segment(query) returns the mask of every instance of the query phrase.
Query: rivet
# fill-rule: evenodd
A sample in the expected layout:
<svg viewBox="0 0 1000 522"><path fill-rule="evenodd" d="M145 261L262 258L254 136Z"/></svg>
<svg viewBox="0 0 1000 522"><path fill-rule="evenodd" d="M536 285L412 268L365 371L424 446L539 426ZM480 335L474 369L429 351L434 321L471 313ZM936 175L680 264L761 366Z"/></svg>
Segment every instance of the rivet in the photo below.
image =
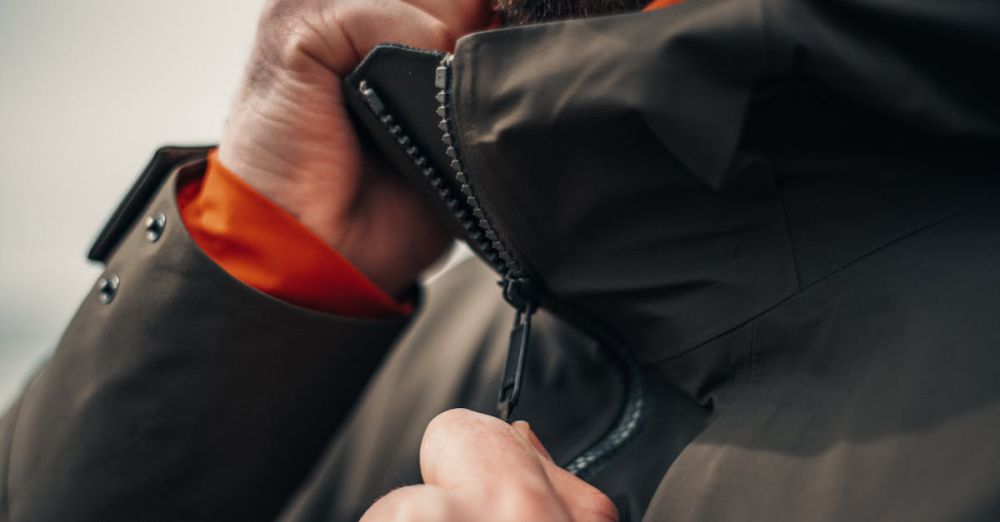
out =
<svg viewBox="0 0 1000 522"><path fill-rule="evenodd" d="M97 288L101 302L105 304L111 303L117 294L120 284L120 278L115 274L111 274L106 277L101 277L97 283Z"/></svg>
<svg viewBox="0 0 1000 522"><path fill-rule="evenodd" d="M147 217L145 224L146 233L145 234L146 239L150 242L156 242L162 235L165 229L166 223L166 216L161 213Z"/></svg>

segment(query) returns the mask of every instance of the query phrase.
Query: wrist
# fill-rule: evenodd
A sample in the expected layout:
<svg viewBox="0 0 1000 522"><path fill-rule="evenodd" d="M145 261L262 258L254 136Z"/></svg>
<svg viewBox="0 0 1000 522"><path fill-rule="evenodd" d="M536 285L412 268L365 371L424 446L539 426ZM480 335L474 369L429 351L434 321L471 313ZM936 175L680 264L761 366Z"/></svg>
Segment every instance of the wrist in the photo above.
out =
<svg viewBox="0 0 1000 522"><path fill-rule="evenodd" d="M349 213L359 189L354 172L360 168L356 159L358 146L351 127L344 116L339 99L338 81L331 75L322 82L303 85L296 81L272 79L266 84L245 89L235 104L227 121L218 150L218 158L221 164L306 226L328 245L339 249L342 223L349 219ZM335 96L322 96L317 97L316 92L334 92Z"/></svg>
<svg viewBox="0 0 1000 522"><path fill-rule="evenodd" d="M302 225L320 241L335 251L384 292L400 301L409 294L423 269L432 260L420 255L421 247L400 250L397 239L378 234L376 228L381 228L377 213L373 224L372 213L362 212L364 204L359 197L360 189L347 182L330 182L336 177L329 166L283 160L259 147L252 148L253 153L239 154L248 149L239 142L223 140L218 151L219 163L256 192L274 204ZM436 238L428 238L432 243Z"/></svg>
<svg viewBox="0 0 1000 522"><path fill-rule="evenodd" d="M219 161L262 195L276 204L351 263L386 293L399 298L410 290L422 271L443 253L451 240L450 234L421 196L377 157L365 154L342 99L338 77L320 65L295 71L274 71L262 79L248 79L231 112L219 148Z"/></svg>

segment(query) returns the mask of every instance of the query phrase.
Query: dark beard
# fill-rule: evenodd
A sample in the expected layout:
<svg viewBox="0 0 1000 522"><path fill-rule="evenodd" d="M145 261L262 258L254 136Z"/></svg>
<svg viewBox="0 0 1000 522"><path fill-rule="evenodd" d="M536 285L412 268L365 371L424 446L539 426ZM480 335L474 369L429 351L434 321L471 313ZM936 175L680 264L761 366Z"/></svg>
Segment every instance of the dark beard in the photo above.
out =
<svg viewBox="0 0 1000 522"><path fill-rule="evenodd" d="M651 0L494 0L495 7L500 15L503 25L517 25L622 13L639 10L648 4Z"/></svg>

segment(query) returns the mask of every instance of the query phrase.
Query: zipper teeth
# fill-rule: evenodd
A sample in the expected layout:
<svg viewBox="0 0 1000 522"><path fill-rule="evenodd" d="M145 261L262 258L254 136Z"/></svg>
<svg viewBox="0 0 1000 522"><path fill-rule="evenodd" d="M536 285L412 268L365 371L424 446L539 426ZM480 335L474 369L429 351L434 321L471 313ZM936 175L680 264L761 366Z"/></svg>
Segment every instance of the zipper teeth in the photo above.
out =
<svg viewBox="0 0 1000 522"><path fill-rule="evenodd" d="M510 248L500 240L470 186L458 146L454 124L453 93L449 91L451 81L453 55L449 53L442 59L435 76L436 86L439 90L436 98L439 104L437 113L441 118L439 128L443 132L442 140L447 147L446 151L456 178L461 184L461 191L478 222L471 224L480 230L489 243L480 245L483 250L489 249L496 253L503 266L501 272L507 280L526 280L526 274L522 266L514 257ZM566 468L572 474L585 477L594 472L598 467L616 454L637 432L642 420L645 408L643 397L642 380L637 367L626 353L611 355L619 361L628 383L625 405L616 424L604 437L573 460Z"/></svg>
<svg viewBox="0 0 1000 522"><path fill-rule="evenodd" d="M368 106L411 161L420 168L423 175L468 234L468 238L490 264L507 280L526 281L526 273L522 266L514 257L510 248L502 242L469 185L457 146L453 124L452 95L448 90L453 55L447 53L442 60L436 72L438 114L441 118L439 127L455 177L461 184L460 193L451 188L449 183L431 164L427 157L388 111L378 94L364 80L359 83L358 90ZM609 355L620 365L628 382L626 403L617 423L604 437L573 460L566 469L575 475L586 477L621 449L638 431L645 409L640 375L634 361L625 353L612 349Z"/></svg>
<svg viewBox="0 0 1000 522"><path fill-rule="evenodd" d="M437 114L441 117L439 128L442 132L441 140L446 146L446 154L451 160L450 164L456 180L460 183L460 191L472 214L460 220L464 228L475 236L476 246L483 252L493 254L492 263L506 279L524 278L525 272L522 266L514 257L511 249L500 237L492 225L468 181L463 161L458 150L457 133L454 126L453 93L449 90L453 56L450 52L442 60L436 71L436 86L439 90L436 97L438 103Z"/></svg>
<svg viewBox="0 0 1000 522"><path fill-rule="evenodd" d="M379 95L365 81L361 81L357 87L365 102L385 127L387 131L413 163L419 168L431 187L444 202L457 220L466 231L468 239L479 249L489 263L503 274L507 268L498 251L491 245L490 236L495 234L487 234L479 222L483 215L481 209L471 205L473 198L456 192L432 164L421 150L387 110ZM449 133L446 130L442 140L451 148Z"/></svg>

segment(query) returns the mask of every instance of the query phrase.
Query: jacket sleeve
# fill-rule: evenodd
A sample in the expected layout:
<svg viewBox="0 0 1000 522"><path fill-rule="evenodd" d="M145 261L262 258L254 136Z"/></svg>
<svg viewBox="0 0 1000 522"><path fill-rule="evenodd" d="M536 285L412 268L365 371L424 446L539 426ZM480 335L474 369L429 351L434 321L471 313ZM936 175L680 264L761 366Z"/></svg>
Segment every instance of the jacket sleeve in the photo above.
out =
<svg viewBox="0 0 1000 522"><path fill-rule="evenodd" d="M68 326L53 356L32 380L0 424L0 520L96 520L271 520L303 479L404 324L406 319L360 320L317 313L273 299L228 276L196 247L182 224L175 201L175 187L189 177L203 174L204 154L195 154L194 161L179 166L151 191L149 202L117 216L131 217L113 241L105 241L106 271ZM146 222L146 217L162 215L164 220Z"/></svg>

